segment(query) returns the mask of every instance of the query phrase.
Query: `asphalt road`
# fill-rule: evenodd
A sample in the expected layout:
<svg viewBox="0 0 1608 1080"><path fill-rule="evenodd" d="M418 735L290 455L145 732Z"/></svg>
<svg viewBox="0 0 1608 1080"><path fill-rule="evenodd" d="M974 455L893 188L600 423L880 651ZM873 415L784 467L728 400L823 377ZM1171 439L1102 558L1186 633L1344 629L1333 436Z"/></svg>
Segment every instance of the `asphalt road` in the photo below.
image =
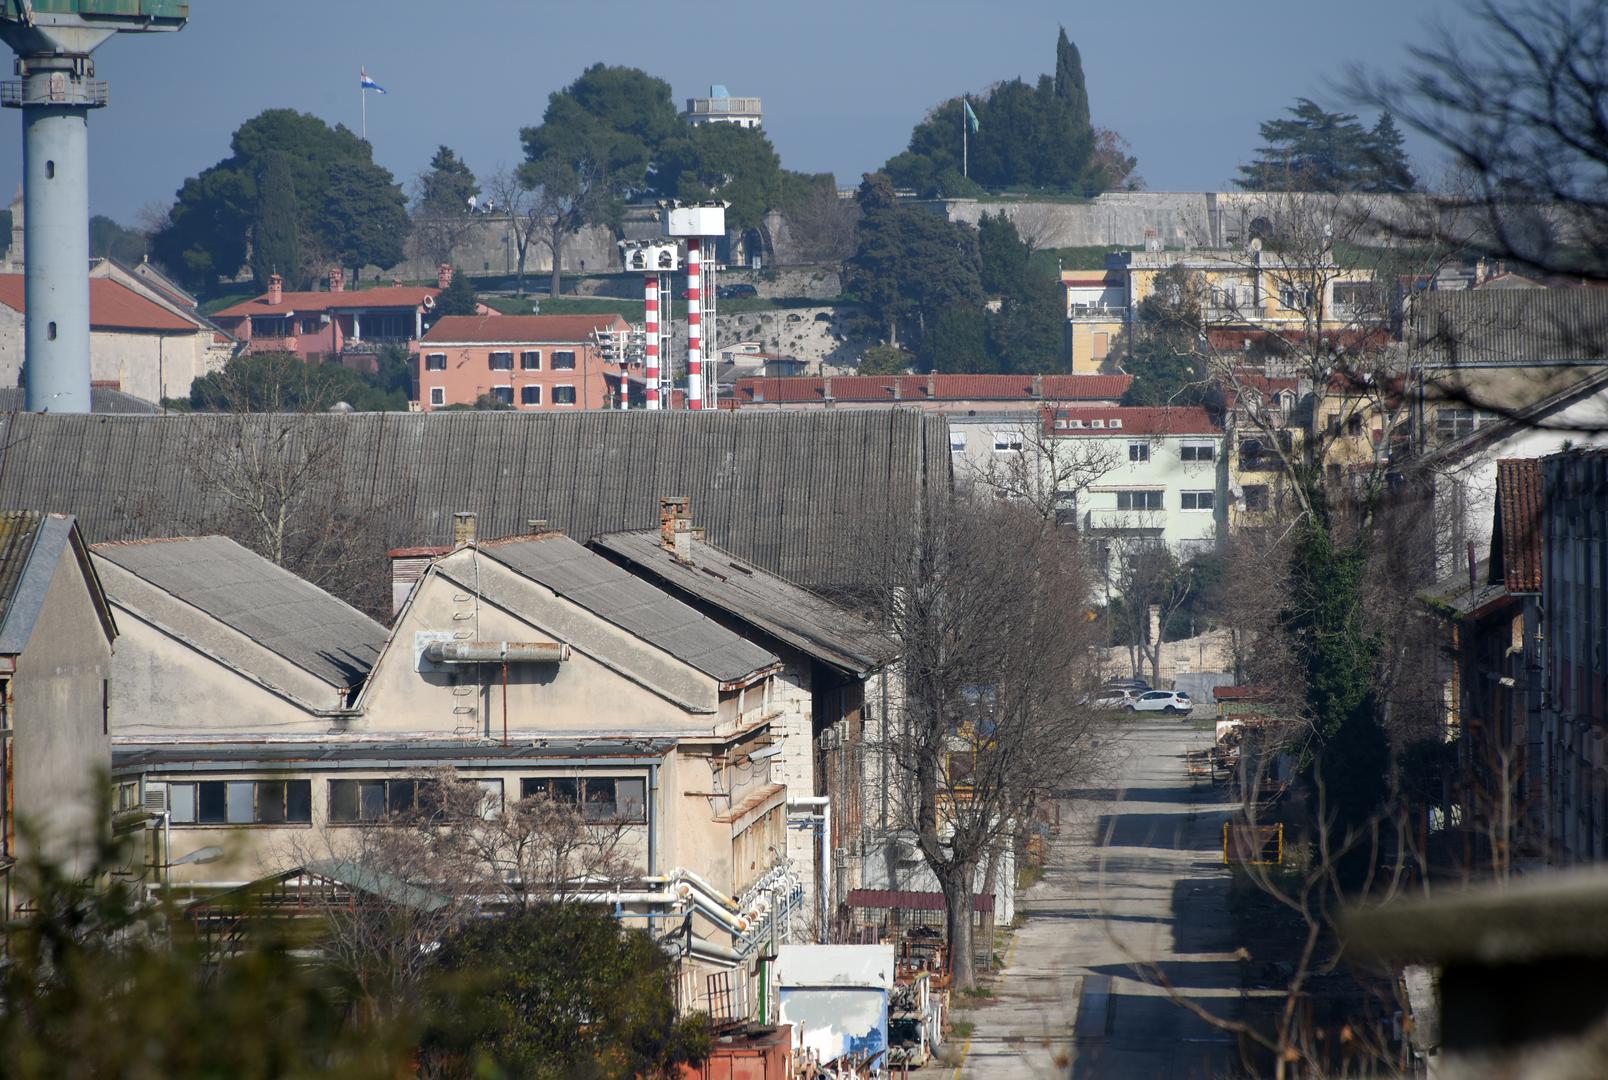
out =
<svg viewBox="0 0 1608 1080"><path fill-rule="evenodd" d="M1239 996L1239 974L1225 901L1228 879L1220 857L1221 829L1230 809L1219 788L1189 779L1183 762L1184 749L1209 745L1211 735L1175 718L1126 716L1122 722L1120 759L1111 789L1078 791L1062 805L1063 825L1051 849L1044 878L1024 895L1027 922L1017 933L994 997L965 1014L976 1026L957 1076L979 1080L1217 1078L1229 1074L1239 1061L1234 1039L1186 1010L1158 982L1219 1015L1233 1016Z"/></svg>

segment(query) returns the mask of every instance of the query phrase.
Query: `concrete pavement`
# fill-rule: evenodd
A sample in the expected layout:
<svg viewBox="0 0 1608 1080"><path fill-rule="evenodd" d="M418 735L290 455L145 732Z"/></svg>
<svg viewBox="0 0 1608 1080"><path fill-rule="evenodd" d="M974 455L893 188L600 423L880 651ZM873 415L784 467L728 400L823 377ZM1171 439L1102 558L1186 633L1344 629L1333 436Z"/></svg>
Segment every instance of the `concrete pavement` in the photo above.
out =
<svg viewBox="0 0 1608 1080"><path fill-rule="evenodd" d="M1221 827L1231 808L1220 790L1187 777L1184 750L1209 744L1211 736L1182 720L1125 715L1120 722L1122 745L1115 789L1072 792L1062 807L1062 828L1051 848L1044 878L1022 898L1027 922L1018 932L994 996L964 1014L976 1026L958 1076L980 1080L1038 1080L1042 1078L1215 1078L1226 1074L1239 1062L1234 1040L1178 1005L1154 983L1159 973L1180 993L1221 1015L1233 1015L1240 991L1226 900L1228 877L1220 858Z"/></svg>

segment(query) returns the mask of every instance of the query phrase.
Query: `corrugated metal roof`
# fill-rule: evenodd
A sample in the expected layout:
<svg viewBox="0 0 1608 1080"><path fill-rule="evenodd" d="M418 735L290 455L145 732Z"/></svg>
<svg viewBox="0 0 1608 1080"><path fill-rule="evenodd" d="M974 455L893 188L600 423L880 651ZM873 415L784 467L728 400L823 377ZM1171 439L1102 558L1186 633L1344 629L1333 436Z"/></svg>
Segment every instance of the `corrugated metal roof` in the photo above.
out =
<svg viewBox="0 0 1608 1080"><path fill-rule="evenodd" d="M822 403L826 401L906 403L976 400L1120 400L1132 382L1132 376L1091 374L1069 375L932 374L926 375L813 377L809 376L747 377L736 379L734 391L739 401L746 403Z"/></svg>
<svg viewBox="0 0 1608 1080"><path fill-rule="evenodd" d="M224 536L199 537L97 544L93 553L203 612L333 686L347 689L361 682L371 670L388 635L384 627L338 599ZM108 584L112 601L138 611L138 601L120 593L114 580Z"/></svg>
<svg viewBox="0 0 1608 1080"><path fill-rule="evenodd" d="M776 657L566 536L550 535L538 537L518 537L481 543L481 552L563 597L722 682L738 681L778 662Z"/></svg>
<svg viewBox="0 0 1608 1080"><path fill-rule="evenodd" d="M68 515L27 511L0 511L0 655L17 656L26 648L59 564L70 555L75 559L109 642L118 635L116 625L74 519Z"/></svg>
<svg viewBox="0 0 1608 1080"><path fill-rule="evenodd" d="M1518 364L1551 361L1600 361L1608 357L1608 289L1579 287L1550 289L1436 291L1417 297L1412 315L1412 337L1428 362L1441 364L1502 363Z"/></svg>
<svg viewBox="0 0 1608 1080"><path fill-rule="evenodd" d="M756 567L704 541L691 542L692 564L680 562L660 544L660 533L650 530L607 534L593 538L591 545L629 563L669 587L708 603L817 660L862 677L883 664L887 647L873 626L859 616L794 583Z"/></svg>
<svg viewBox="0 0 1608 1080"><path fill-rule="evenodd" d="M210 765L256 765L294 767L380 762L404 768L438 760L497 760L516 764L523 760L562 761L591 758L660 758L676 745L670 739L530 739L507 742L471 739L347 740L274 741L233 738L226 742L178 743L121 743L113 747L113 766L120 771L188 767L199 771Z"/></svg>
<svg viewBox="0 0 1608 1080"><path fill-rule="evenodd" d="M16 413L0 415L0 506L73 512L90 541L223 532L231 507L199 475L193 463L243 439L276 439L293 452L319 452L330 464L310 472L308 483L337 492L342 505L374 518L380 552L390 547L451 543L454 511L477 511L482 536L522 534L533 516L578 537L658 526L660 496L687 495L713 543L776 574L817 587L853 583L863 571L864 512L911 513L951 483L947 422L907 408L833 412L597 411L568 414L465 412L238 417L210 415L114 416Z"/></svg>
<svg viewBox="0 0 1608 1080"><path fill-rule="evenodd" d="M91 412L99 414L117 414L148 415L157 414L160 410L158 405L124 392L105 387L91 387ZM17 412L26 408L26 390L22 387L2 387L0 391L0 412Z"/></svg>

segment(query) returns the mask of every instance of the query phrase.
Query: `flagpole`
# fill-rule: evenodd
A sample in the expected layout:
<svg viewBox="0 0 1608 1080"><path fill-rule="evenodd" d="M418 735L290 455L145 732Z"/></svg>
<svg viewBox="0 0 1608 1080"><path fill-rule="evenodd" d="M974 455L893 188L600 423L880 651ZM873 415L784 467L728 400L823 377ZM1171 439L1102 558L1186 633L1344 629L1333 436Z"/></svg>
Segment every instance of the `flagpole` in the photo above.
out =
<svg viewBox="0 0 1608 1080"><path fill-rule="evenodd" d="M960 114L963 140L963 178L969 178L969 126L966 113L967 107L967 100L963 94L962 103L962 109Z"/></svg>
<svg viewBox="0 0 1608 1080"><path fill-rule="evenodd" d="M360 80L360 99L362 103L362 137L365 142L367 141L366 130L366 93L367 87L363 85Z"/></svg>

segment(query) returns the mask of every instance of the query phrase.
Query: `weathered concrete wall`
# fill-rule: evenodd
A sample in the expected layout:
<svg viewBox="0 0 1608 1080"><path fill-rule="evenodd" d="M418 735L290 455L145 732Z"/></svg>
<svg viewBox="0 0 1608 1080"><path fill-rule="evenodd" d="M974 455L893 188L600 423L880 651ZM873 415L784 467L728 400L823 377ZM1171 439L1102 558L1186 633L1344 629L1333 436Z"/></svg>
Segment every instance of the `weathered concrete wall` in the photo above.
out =
<svg viewBox="0 0 1608 1080"><path fill-rule="evenodd" d="M1254 219L1280 217L1297 208L1302 198L1313 199L1313 212L1355 217L1374 223L1357 238L1382 240L1389 236L1388 224L1424 221L1439 214L1426 196L1345 196L1336 204L1334 196L1232 191L1228 192L1110 192L1080 203L1015 200L943 199L917 201L921 205L950 219L975 225L983 214L1005 213L1034 247L1126 246L1141 249L1149 242L1172 248L1233 246L1248 241Z"/></svg>
<svg viewBox="0 0 1608 1080"><path fill-rule="evenodd" d="M478 215L465 225L462 237L452 250L452 263L472 275L513 273L518 255L508 216L499 214ZM600 272L618 268L618 253L612 229L587 226L568 238L563 249L563 266L566 271ZM407 243L407 259L397 267L389 269L385 274L412 279L434 280L437 270L436 261L421 249L419 229ZM526 275L544 275L551 271L551 253L544 244L533 240L527 250Z"/></svg>
<svg viewBox="0 0 1608 1080"><path fill-rule="evenodd" d="M104 806L96 786L108 780L110 769L110 739L104 728L103 695L112 671L112 649L96 613L90 589L69 546L56 563L40 615L23 653L18 659L12 683L13 750L13 810L17 819L38 830L46 851L62 855L74 849L71 841L88 839L89 832L109 826L94 815Z"/></svg>
<svg viewBox="0 0 1608 1080"><path fill-rule="evenodd" d="M153 403L164 397L188 397L192 380L214 371L222 359L211 347L211 333L168 334L140 333L96 329L90 332L91 378L96 382L115 383L120 390ZM0 304L0 386L20 386L25 356L25 316Z"/></svg>

